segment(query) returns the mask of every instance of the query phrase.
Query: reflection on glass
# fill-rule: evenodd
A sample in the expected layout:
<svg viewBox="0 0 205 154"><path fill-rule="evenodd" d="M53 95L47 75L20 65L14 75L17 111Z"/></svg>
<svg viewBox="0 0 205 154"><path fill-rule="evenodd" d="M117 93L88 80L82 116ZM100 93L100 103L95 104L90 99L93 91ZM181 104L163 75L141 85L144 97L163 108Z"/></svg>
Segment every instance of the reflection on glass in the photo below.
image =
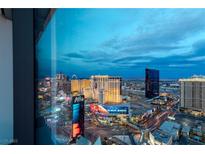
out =
<svg viewBox="0 0 205 154"><path fill-rule="evenodd" d="M14 128L13 119L13 69L13 55L12 42L13 38L12 33L13 33L12 28L12 21L8 19L3 15L3 11L7 10L7 12L10 12L10 9L0 9L0 145L5 144L9 144L15 143L19 142L15 139L14 140L13 131L13 126Z"/></svg>

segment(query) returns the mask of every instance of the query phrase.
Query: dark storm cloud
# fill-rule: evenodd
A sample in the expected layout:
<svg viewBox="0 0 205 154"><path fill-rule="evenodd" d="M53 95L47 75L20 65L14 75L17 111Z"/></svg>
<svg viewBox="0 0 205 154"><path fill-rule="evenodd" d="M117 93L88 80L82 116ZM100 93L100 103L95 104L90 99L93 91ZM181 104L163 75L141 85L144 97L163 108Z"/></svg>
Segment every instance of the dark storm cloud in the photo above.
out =
<svg viewBox="0 0 205 154"><path fill-rule="evenodd" d="M115 59L111 62L116 63L121 63L134 61L139 60L144 61L148 61L153 58L151 57L145 56L147 57L143 56L145 57L142 57L138 56L140 57L136 56L128 56L130 57L126 57Z"/></svg>
<svg viewBox="0 0 205 154"><path fill-rule="evenodd" d="M85 57L81 54L74 52L72 53L68 53L64 55L64 57L69 58L83 58Z"/></svg>
<svg viewBox="0 0 205 154"><path fill-rule="evenodd" d="M67 53L62 56L61 59L68 62L69 61L73 59L78 59L82 61L82 62L89 63L107 63L111 62L111 60L108 55L101 50L80 50L77 52ZM111 64L106 65L106 64L104 65L108 66Z"/></svg>
<svg viewBox="0 0 205 154"><path fill-rule="evenodd" d="M119 51L123 52L133 54L131 53L135 54L146 55L149 53L156 53L157 55L157 52L162 51L166 52L167 51L173 52L178 49L182 49L185 47L175 46L171 46L155 45L149 45L145 46L135 45L137 46L133 46L126 48L125 48Z"/></svg>
<svg viewBox="0 0 205 154"><path fill-rule="evenodd" d="M95 62L101 62L105 60L101 58L96 58L98 59L84 59L84 62L90 62L88 63L92 62L90 63Z"/></svg>
<svg viewBox="0 0 205 154"><path fill-rule="evenodd" d="M193 47L192 45L193 49L192 53L186 60L194 63L195 62L202 63L200 62L204 63L205 59L205 40L198 40L200 41L196 41L193 45Z"/></svg>

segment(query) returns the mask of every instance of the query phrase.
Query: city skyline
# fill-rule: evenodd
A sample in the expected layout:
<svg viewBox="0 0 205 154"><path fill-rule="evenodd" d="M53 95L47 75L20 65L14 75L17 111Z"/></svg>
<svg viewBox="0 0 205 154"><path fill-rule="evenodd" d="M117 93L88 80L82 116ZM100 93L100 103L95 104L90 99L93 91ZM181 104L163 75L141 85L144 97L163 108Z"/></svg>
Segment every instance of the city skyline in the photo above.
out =
<svg viewBox="0 0 205 154"><path fill-rule="evenodd" d="M75 74L81 78L86 78L92 75L102 75L121 76L125 79L143 79L145 74L145 68L152 68L160 70L160 79L170 79L187 78L195 74L200 75L205 74L205 70L201 69L205 64L204 62L205 56L202 51L205 49L205 40L203 39L205 35L205 21L202 20L205 13L205 9L58 9L49 23L37 45L38 60L40 65L39 76L49 76L51 73L51 69L57 72L62 72L69 76Z"/></svg>
<svg viewBox="0 0 205 154"><path fill-rule="evenodd" d="M205 23L202 19L205 14L205 10L201 9L56 9L46 27L41 35L36 47L37 52L37 77L38 81L37 90L37 98L38 122L42 116L45 122L38 130L45 134L43 127L47 127L51 135L53 144L58 144L95 145L97 140L103 145L196 145L205 143L204 77L205 55L203 53L205 41ZM50 143L50 138L42 136Z"/></svg>

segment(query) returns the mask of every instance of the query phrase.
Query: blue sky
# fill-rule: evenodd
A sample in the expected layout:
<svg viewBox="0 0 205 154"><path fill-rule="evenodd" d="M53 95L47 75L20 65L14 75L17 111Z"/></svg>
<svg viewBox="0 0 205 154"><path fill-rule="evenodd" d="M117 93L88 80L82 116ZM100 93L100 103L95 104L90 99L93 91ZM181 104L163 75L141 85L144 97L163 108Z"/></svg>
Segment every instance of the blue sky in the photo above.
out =
<svg viewBox="0 0 205 154"><path fill-rule="evenodd" d="M146 67L160 70L160 75L161 79L176 79L184 77L189 77L195 74L205 75L205 13L205 9L57 9L57 10L42 35L37 45L37 56L40 76L46 76L51 74L51 72L63 72L68 75L76 74L79 77L88 77L94 74L104 74L121 76L125 78L144 78L144 70Z"/></svg>

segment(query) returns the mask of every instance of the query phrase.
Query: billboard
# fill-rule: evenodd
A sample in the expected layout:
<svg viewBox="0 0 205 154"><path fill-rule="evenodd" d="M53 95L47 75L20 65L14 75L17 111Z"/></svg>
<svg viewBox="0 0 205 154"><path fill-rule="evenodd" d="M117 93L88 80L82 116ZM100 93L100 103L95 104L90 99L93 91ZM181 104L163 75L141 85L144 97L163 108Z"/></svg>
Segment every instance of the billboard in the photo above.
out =
<svg viewBox="0 0 205 154"><path fill-rule="evenodd" d="M82 95L78 95L80 96L73 96L72 101L72 134L72 138L76 138L80 135L84 135L84 96Z"/></svg>
<svg viewBox="0 0 205 154"><path fill-rule="evenodd" d="M110 114L114 114L112 115L119 114L129 114L129 107L127 106L118 106L114 105L112 106L103 106L109 113Z"/></svg>
<svg viewBox="0 0 205 154"><path fill-rule="evenodd" d="M125 104L121 105L102 105L94 104L90 104L90 111L97 114L110 115L127 114L125 115L129 114L129 105Z"/></svg>

